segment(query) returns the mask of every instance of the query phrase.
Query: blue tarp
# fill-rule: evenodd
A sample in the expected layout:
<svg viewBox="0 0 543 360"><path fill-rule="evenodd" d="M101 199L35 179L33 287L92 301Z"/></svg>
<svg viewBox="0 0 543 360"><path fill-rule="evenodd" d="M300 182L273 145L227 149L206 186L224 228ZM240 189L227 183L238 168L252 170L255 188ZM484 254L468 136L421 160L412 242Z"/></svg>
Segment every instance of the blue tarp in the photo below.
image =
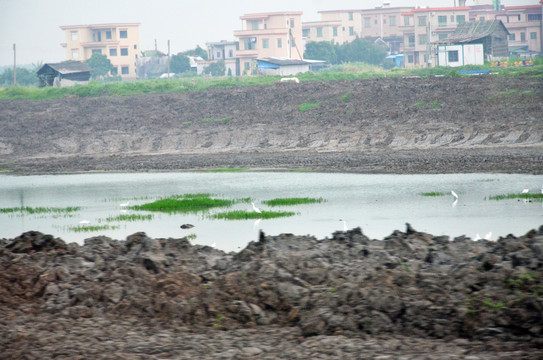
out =
<svg viewBox="0 0 543 360"><path fill-rule="evenodd" d="M467 74L471 75L480 74L486 74L490 72L491 70L489 69L487 70L462 70L457 72L460 74Z"/></svg>

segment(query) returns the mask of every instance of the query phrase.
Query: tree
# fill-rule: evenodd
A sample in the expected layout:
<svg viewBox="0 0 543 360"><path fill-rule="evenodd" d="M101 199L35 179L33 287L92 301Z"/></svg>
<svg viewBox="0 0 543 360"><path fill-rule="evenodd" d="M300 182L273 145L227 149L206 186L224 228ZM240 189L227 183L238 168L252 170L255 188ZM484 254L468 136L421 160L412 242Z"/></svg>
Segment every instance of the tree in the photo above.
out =
<svg viewBox="0 0 543 360"><path fill-rule="evenodd" d="M106 55L95 53L87 61L86 59L86 64L93 69L92 72L92 78L97 79L108 74L113 68L112 64Z"/></svg>
<svg viewBox="0 0 543 360"><path fill-rule="evenodd" d="M181 54L187 56L199 56L205 60L207 60L208 59L207 52L198 45L196 45L198 46L194 49L182 52Z"/></svg>
<svg viewBox="0 0 543 360"><path fill-rule="evenodd" d="M209 66L205 68L204 73L206 74L210 74L213 76L225 76L226 70L226 68L224 60L220 60L218 61L209 65Z"/></svg>
<svg viewBox="0 0 543 360"><path fill-rule="evenodd" d="M322 41L320 42L315 42L313 41L306 44L306 49L304 53L304 58L308 59L317 60L322 60L326 61L331 64L337 64L337 59L336 46L331 42Z"/></svg>
<svg viewBox="0 0 543 360"><path fill-rule="evenodd" d="M16 70L17 71L16 75L17 84L25 86L33 86L38 84L38 80L36 72L23 68L17 67ZM6 68L0 76L0 86L13 86L13 68Z"/></svg>
<svg viewBox="0 0 543 360"><path fill-rule="evenodd" d="M383 63L387 53L384 48L365 39L356 38L354 41L339 46L337 54L339 63L352 62L362 62L370 64L379 65Z"/></svg>
<svg viewBox="0 0 543 360"><path fill-rule="evenodd" d="M172 55L170 62L170 71L174 73L182 73L191 70L190 61L188 57L184 55Z"/></svg>

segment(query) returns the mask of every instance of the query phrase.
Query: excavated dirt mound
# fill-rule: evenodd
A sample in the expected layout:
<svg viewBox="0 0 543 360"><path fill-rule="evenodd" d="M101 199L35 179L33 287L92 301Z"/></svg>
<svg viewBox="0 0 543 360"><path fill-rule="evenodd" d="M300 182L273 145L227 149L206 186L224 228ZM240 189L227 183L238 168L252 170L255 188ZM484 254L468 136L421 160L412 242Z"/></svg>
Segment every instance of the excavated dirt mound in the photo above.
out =
<svg viewBox="0 0 543 360"><path fill-rule="evenodd" d="M543 83L540 79L482 76L465 78L448 77L396 79L381 79L272 85L121 97L69 98L39 101L17 100L0 100L0 168L19 173L129 170L179 170L218 167L244 166L270 169L288 167L338 171L378 172L454 172L493 171L543 173L543 128L542 113Z"/></svg>

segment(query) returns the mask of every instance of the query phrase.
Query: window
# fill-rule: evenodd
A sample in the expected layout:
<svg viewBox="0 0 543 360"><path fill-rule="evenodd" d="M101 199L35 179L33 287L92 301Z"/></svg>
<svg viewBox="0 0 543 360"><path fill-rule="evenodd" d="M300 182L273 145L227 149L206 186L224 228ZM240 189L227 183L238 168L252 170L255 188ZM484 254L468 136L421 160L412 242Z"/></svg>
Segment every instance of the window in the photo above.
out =
<svg viewBox="0 0 543 360"><path fill-rule="evenodd" d="M454 15L451 15L450 18L450 22L453 23L454 23Z"/></svg>
<svg viewBox="0 0 543 360"><path fill-rule="evenodd" d="M277 48L282 48L282 39L277 39Z"/></svg>
<svg viewBox="0 0 543 360"><path fill-rule="evenodd" d="M438 16L438 27L446 27L447 25L447 16Z"/></svg>
<svg viewBox="0 0 543 360"><path fill-rule="evenodd" d="M386 24L386 19L383 19L383 24Z"/></svg>
<svg viewBox="0 0 543 360"><path fill-rule="evenodd" d="M404 19L404 26L406 26L410 25L410 18L409 16L405 16Z"/></svg>
<svg viewBox="0 0 543 360"><path fill-rule="evenodd" d="M127 35L127 30L120 30L120 38L125 38L129 37Z"/></svg>
<svg viewBox="0 0 543 360"><path fill-rule="evenodd" d="M408 63L413 63L414 59L413 55L408 55Z"/></svg>
<svg viewBox="0 0 543 360"><path fill-rule="evenodd" d="M392 16L390 16L389 19L389 25L392 26L396 26L396 17Z"/></svg>
<svg viewBox="0 0 543 360"><path fill-rule="evenodd" d="M465 22L465 15L458 15L457 14L456 19L457 24L460 24Z"/></svg>
<svg viewBox="0 0 543 360"><path fill-rule="evenodd" d="M485 19L484 15L483 17L482 15L479 19L480 21L484 21Z"/></svg>
<svg viewBox="0 0 543 360"><path fill-rule="evenodd" d="M354 35L354 28L353 27L349 27L349 35L352 36Z"/></svg>
<svg viewBox="0 0 543 360"><path fill-rule="evenodd" d="M446 33L439 33L438 38L439 40L443 40L447 38L448 36L448 34Z"/></svg>
<svg viewBox="0 0 543 360"><path fill-rule="evenodd" d="M418 17L418 25L421 26L425 26L426 24L426 17L422 16L420 17Z"/></svg>
<svg viewBox="0 0 543 360"><path fill-rule="evenodd" d="M91 54L102 54L102 53L101 49L92 49Z"/></svg>
<svg viewBox="0 0 543 360"><path fill-rule="evenodd" d="M116 67L112 67L110 73L111 71L111 75L118 75L118 68Z"/></svg>
<svg viewBox="0 0 543 360"><path fill-rule="evenodd" d="M104 33L106 34L106 39L112 39L112 34L110 30L108 30Z"/></svg>
<svg viewBox="0 0 543 360"><path fill-rule="evenodd" d="M72 58L73 59L75 59L79 58L79 50L77 49L73 49L71 50Z"/></svg>
<svg viewBox="0 0 543 360"><path fill-rule="evenodd" d="M252 50L256 49L256 38L254 37L250 38L246 38L244 41L244 46L245 50Z"/></svg>
<svg viewBox="0 0 543 360"><path fill-rule="evenodd" d="M250 63L248 62L244 62L244 69L246 70L250 70Z"/></svg>
<svg viewBox="0 0 543 360"><path fill-rule="evenodd" d="M121 74L125 75L129 74L129 67L127 66L122 66L121 69Z"/></svg>
<svg viewBox="0 0 543 360"><path fill-rule="evenodd" d="M526 33L524 32L522 32L520 33L521 37L521 42L525 42L526 40Z"/></svg>
<svg viewBox="0 0 543 360"><path fill-rule="evenodd" d="M371 27L371 19L369 18L365 18L364 21L365 27L367 28Z"/></svg>
<svg viewBox="0 0 543 360"><path fill-rule="evenodd" d="M258 25L259 25L258 21L249 21L250 29L253 30L258 30Z"/></svg>
<svg viewBox="0 0 543 360"><path fill-rule="evenodd" d="M120 56L128 56L128 48L121 48L120 54L122 55Z"/></svg>
<svg viewBox="0 0 543 360"><path fill-rule="evenodd" d="M375 25L379 24L378 23L377 19L375 19L374 22Z"/></svg>
<svg viewBox="0 0 543 360"><path fill-rule="evenodd" d="M353 19L353 14L354 13L350 12L348 14L348 19L352 21Z"/></svg>
<svg viewBox="0 0 543 360"><path fill-rule="evenodd" d="M531 32L530 35L530 39L532 40L536 40L537 38L537 33L535 32Z"/></svg>
<svg viewBox="0 0 543 360"><path fill-rule="evenodd" d="M109 51L109 56L117 56L117 49L115 48L111 48Z"/></svg>
<svg viewBox="0 0 543 360"><path fill-rule="evenodd" d="M415 35L409 35L408 42L408 47L415 47Z"/></svg>
<svg viewBox="0 0 543 360"><path fill-rule="evenodd" d="M233 56L233 51L231 48L229 51L229 57L232 58Z"/></svg>
<svg viewBox="0 0 543 360"><path fill-rule="evenodd" d="M220 58L221 57L221 53L222 52L218 51L216 53L216 58Z"/></svg>
<svg viewBox="0 0 543 360"><path fill-rule="evenodd" d="M509 36L509 40L514 41L516 40L514 32L513 34L512 32Z"/></svg>
<svg viewBox="0 0 543 360"><path fill-rule="evenodd" d="M293 28L294 28L295 24L295 23L294 19L290 19L290 27Z"/></svg>
<svg viewBox="0 0 543 360"><path fill-rule="evenodd" d="M73 41L77 41L78 39L78 32L76 31L72 31L71 34L71 40Z"/></svg>
<svg viewBox="0 0 543 360"><path fill-rule="evenodd" d="M542 20L542 14L528 14L527 16L527 20L530 21L538 21Z"/></svg>
<svg viewBox="0 0 543 360"><path fill-rule="evenodd" d="M418 43L419 45L423 45L427 44L427 36L425 35L419 35L419 36L418 40L419 39Z"/></svg>
<svg viewBox="0 0 543 360"><path fill-rule="evenodd" d="M262 47L265 49L269 48L269 39L263 39L262 42Z"/></svg>
<svg viewBox="0 0 543 360"><path fill-rule="evenodd" d="M303 37L309 37L310 33L310 29L308 28L306 28L302 30L302 33Z"/></svg>
<svg viewBox="0 0 543 360"><path fill-rule="evenodd" d="M317 30L317 37L322 37L323 35L322 27L318 27Z"/></svg>
<svg viewBox="0 0 543 360"><path fill-rule="evenodd" d="M333 27L333 36L336 37L338 36L338 29L337 27Z"/></svg>
<svg viewBox="0 0 543 360"><path fill-rule="evenodd" d="M458 50L453 50L455 51L447 51L448 59L449 62L458 62L459 60L459 55Z"/></svg>
<svg viewBox="0 0 543 360"><path fill-rule="evenodd" d="M291 46L294 47L296 46L295 41L294 37L293 39L292 37L292 42Z"/></svg>

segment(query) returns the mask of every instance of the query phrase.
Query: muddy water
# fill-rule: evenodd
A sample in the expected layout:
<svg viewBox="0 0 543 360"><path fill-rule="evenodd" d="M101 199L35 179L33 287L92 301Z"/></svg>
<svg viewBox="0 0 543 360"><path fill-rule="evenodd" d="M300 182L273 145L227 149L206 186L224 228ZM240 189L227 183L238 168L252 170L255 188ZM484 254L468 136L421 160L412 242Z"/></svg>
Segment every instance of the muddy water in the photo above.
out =
<svg viewBox="0 0 543 360"><path fill-rule="evenodd" d="M221 250L236 251L257 238L260 229L269 234L292 233L298 235L310 234L322 239L345 226L339 219L344 219L348 228L359 227L371 238L381 239L397 229L404 231L406 221L416 229L438 235L481 237L492 231L492 240L510 233L520 235L543 224L543 203L512 200L494 201L487 198L492 195L519 193L526 188L533 192L540 192L543 181L543 175L472 174L424 175L374 175L352 174L239 172L235 173L144 173L26 176L0 176L0 208L19 207L57 207L80 206L80 210L72 214L0 214L0 238L12 238L26 231L35 230L55 235L69 242L82 243L85 238L101 235L123 240L127 235L141 231L154 238L177 238L190 235L194 244L215 245ZM209 219L208 213L168 215L154 213L152 219L128 222L105 220L120 214L149 214L144 212L125 211L120 205L130 200L132 205L149 202L169 194L210 193L223 198L236 199L249 197L263 210L295 211L295 216L270 220L248 220L226 221ZM270 208L261 201L280 197L305 197L324 198L324 202L317 204ZM72 230L82 220L87 220L92 225L108 225L113 229L91 232L76 232ZM230 208L252 210L251 204L239 203ZM425 192L441 192L447 195L432 197L420 196ZM186 223L194 224L194 228L183 230L179 226ZM451 189L458 194L459 200L454 204ZM218 208L211 213L227 210Z"/></svg>

